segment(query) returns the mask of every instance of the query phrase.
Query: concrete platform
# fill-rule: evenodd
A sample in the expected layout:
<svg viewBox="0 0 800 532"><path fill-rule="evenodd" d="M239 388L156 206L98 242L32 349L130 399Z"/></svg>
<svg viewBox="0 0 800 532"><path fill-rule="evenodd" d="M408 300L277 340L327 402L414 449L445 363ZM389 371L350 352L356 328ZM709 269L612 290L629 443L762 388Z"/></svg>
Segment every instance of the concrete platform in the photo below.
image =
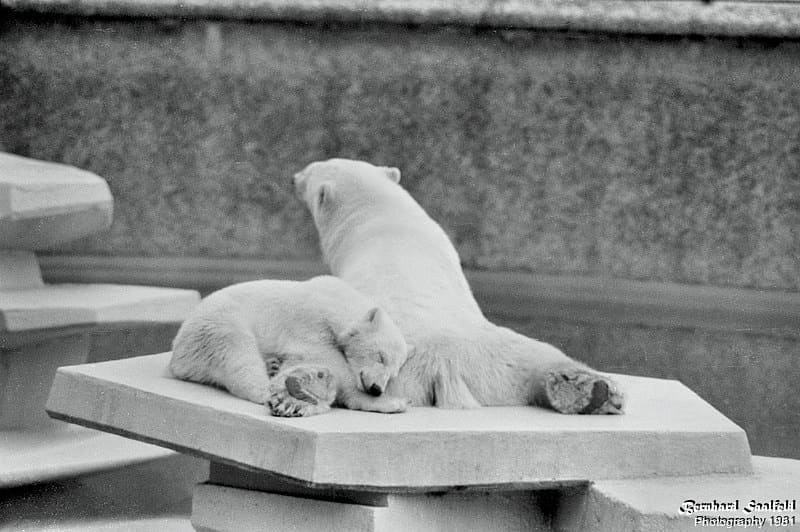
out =
<svg viewBox="0 0 800 532"><path fill-rule="evenodd" d="M800 530L800 461L779 458L753 457L754 474L745 476L725 475L596 482L584 492L574 494L564 502L554 528L562 532L602 532L613 530L636 532L658 531L667 532L687 531L705 527L718 528L760 528L772 530ZM731 509L714 509L714 502L731 505ZM711 503L708 510L694 504Z"/></svg>
<svg viewBox="0 0 800 532"><path fill-rule="evenodd" d="M0 248L10 248L20 250L35 250L47 248L56 244L69 241L109 228L112 222L113 204L111 192L104 179L90 172L66 165L41 161L0 152Z"/></svg>
<svg viewBox="0 0 800 532"><path fill-rule="evenodd" d="M751 469L748 443L743 431L678 382L617 375L630 397L630 410L625 416L565 416L535 407L485 408L467 411L414 408L402 415L386 415L342 410L304 419L271 418L262 406L243 401L215 388L175 380L165 374L169 352L124 360L58 369L46 408L52 417L153 443L245 469L267 472L314 487L337 486L389 492L433 491L456 486L501 489L532 488L562 482L718 473L749 473Z"/></svg>

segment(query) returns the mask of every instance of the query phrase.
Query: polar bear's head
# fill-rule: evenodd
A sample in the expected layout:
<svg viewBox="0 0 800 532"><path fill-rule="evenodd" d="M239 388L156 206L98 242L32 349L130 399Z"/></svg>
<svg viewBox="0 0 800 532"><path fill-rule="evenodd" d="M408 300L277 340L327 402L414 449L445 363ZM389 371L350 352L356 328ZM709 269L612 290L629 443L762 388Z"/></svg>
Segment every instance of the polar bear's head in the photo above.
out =
<svg viewBox="0 0 800 532"><path fill-rule="evenodd" d="M400 180L401 175L398 168L383 166L376 166L366 162L346 159L335 158L324 161L313 162L293 177L295 189L298 196L305 201L314 215L330 199L344 200L343 194L349 191L351 196L356 188L374 199L381 191L385 192L395 187Z"/></svg>
<svg viewBox="0 0 800 532"><path fill-rule="evenodd" d="M408 223L412 218L427 217L423 210L399 184L400 172L397 168L373 165L365 162L345 159L332 159L313 163L294 175L295 191L308 207L318 231L324 258L332 270L336 269L335 261L341 246L359 245L364 231L377 229L376 224Z"/></svg>
<svg viewBox="0 0 800 532"><path fill-rule="evenodd" d="M364 317L339 334L337 340L351 369L357 378L359 388L372 395L381 395L385 390L390 379L396 377L400 368L406 362L408 350L405 340L396 325L384 311L378 308L371 308Z"/></svg>

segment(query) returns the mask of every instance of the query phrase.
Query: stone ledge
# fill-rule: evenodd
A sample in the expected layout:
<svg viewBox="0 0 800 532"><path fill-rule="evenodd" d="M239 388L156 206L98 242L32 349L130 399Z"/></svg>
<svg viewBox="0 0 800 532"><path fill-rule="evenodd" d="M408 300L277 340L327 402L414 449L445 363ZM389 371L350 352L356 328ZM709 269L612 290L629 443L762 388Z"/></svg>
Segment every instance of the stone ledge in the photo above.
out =
<svg viewBox="0 0 800 532"><path fill-rule="evenodd" d="M486 313L517 319L553 318L607 325L629 324L662 327L685 327L734 332L743 332L795 338L800 336L796 325L800 319L800 294L784 292L586 277L468 270L466 274L477 299ZM129 283L194 288L209 292L234 283L263 278L302 280L329 272L321 262L234 258L236 259L171 257L111 257L54 255L39 257L44 278L49 282Z"/></svg>
<svg viewBox="0 0 800 532"><path fill-rule="evenodd" d="M313 487L337 486L383 491L432 491L452 487L528 488L546 483L620 478L750 472L749 448L743 431L678 382L618 375L629 394L631 407L625 416L564 416L535 407L484 408L467 412L418 407L398 416L341 410L305 419L270 418L263 406L243 401L217 389L173 379L166 374L169 353L118 361L62 368L57 373L46 408L52 417L131 437L242 468L273 473Z"/></svg>
<svg viewBox="0 0 800 532"><path fill-rule="evenodd" d="M79 238L110 227L112 219L113 202L109 186L102 178L90 172L66 165L41 161L0 152L0 247L27 250L41 249Z"/></svg>
<svg viewBox="0 0 800 532"><path fill-rule="evenodd" d="M800 38L800 7L789 4L757 2L717 2L646 0L607 0L591 2L576 0L467 0L459 2L444 0L327 0L192 0L177 2L173 0L0 0L0 5L14 10L53 14L150 17L220 18L314 22L385 22L401 24L445 24L503 28L593 31L645 34L705 35L786 38Z"/></svg>
<svg viewBox="0 0 800 532"><path fill-rule="evenodd" d="M62 284L22 290L10 290L0 291L0 333L88 324L127 322L181 322L187 314L199 301L199 294L193 290L117 285L81 285Z"/></svg>

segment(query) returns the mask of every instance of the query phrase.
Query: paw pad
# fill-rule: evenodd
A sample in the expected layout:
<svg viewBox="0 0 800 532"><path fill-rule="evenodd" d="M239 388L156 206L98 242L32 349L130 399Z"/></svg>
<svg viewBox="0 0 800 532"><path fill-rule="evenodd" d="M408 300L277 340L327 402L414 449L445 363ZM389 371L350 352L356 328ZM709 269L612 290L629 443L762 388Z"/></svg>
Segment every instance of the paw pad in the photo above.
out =
<svg viewBox="0 0 800 532"><path fill-rule="evenodd" d="M569 414L618 414L622 413L624 398L613 383L605 377L585 370L567 371L562 370L551 374L546 380L546 392L549 406L562 413Z"/></svg>

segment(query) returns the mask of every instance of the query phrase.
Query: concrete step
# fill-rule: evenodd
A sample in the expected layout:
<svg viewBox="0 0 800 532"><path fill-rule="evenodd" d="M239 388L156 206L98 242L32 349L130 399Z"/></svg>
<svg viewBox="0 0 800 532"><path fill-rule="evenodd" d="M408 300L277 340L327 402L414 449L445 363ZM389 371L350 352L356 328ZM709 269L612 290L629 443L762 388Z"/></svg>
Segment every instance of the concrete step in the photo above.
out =
<svg viewBox="0 0 800 532"><path fill-rule="evenodd" d="M143 463L68 479L4 489L0 493L0 530L33 532L124 531L159 531L180 532L193 530L189 521L193 486L207 478L208 462L172 453L166 456Z"/></svg>
<svg viewBox="0 0 800 532"><path fill-rule="evenodd" d="M113 202L111 192L105 180L90 172L66 165L41 161L0 152L0 247L21 250L40 250L109 228L112 222Z"/></svg>
<svg viewBox="0 0 800 532"><path fill-rule="evenodd" d="M636 532L658 531L663 532L689 531L707 527L732 529L749 528L775 530L800 530L800 507L797 502L800 491L800 461L779 458L753 457L754 475L737 475L598 481L585 491L572 495L565 501L554 527L561 532L603 532L613 530Z"/></svg>
<svg viewBox="0 0 800 532"><path fill-rule="evenodd" d="M17 332L77 325L90 325L116 323L144 322L149 323L180 322L199 301L199 294L193 290L105 284L88 285L78 284L59 284L21 290L0 290L0 332Z"/></svg>
<svg viewBox="0 0 800 532"><path fill-rule="evenodd" d="M458 486L476 486L517 489L591 480L721 473L750 473L750 453L744 432L679 382L618 375L619 382L628 391L630 407L625 416L566 416L536 407L501 407L463 411L417 408L396 416L336 409L324 415L298 419L272 418L263 407L211 387L179 381L167 376L168 353L58 369L46 408L53 417L164 446L253 470L272 473L315 487L336 486L378 491L432 491Z"/></svg>
<svg viewBox="0 0 800 532"><path fill-rule="evenodd" d="M36 430L0 430L0 455L2 462L0 469L0 489L53 481L147 462L174 455L173 451L164 448L77 426L59 423L59 426Z"/></svg>

